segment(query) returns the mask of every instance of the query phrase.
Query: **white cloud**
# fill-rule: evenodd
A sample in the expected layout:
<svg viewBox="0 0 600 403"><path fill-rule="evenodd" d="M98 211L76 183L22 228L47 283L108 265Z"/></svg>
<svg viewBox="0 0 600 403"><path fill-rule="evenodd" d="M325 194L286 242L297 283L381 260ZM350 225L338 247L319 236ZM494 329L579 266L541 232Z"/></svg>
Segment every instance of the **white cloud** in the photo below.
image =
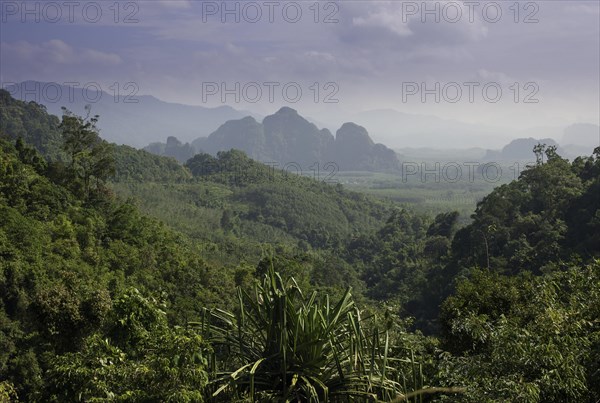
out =
<svg viewBox="0 0 600 403"><path fill-rule="evenodd" d="M233 55L239 55L243 53L243 48L240 47L230 42L226 44L226 48L229 53Z"/></svg>
<svg viewBox="0 0 600 403"><path fill-rule="evenodd" d="M413 33L409 27L407 22L403 22L401 16L388 10L382 9L375 12L371 12L365 17L361 16L352 18L353 25L359 27L374 27L387 29L396 34L403 37L413 35Z"/></svg>
<svg viewBox="0 0 600 403"><path fill-rule="evenodd" d="M187 9L191 8L191 0L158 0L157 3L163 7L173 9Z"/></svg>
<svg viewBox="0 0 600 403"><path fill-rule="evenodd" d="M13 43L2 42L0 46L3 57L11 58L17 61L36 63L64 65L83 64L98 64L106 66L118 65L122 63L121 57L114 53L109 53L87 48L76 49L59 39L52 39L40 44L34 44L27 41L17 41Z"/></svg>
<svg viewBox="0 0 600 403"><path fill-rule="evenodd" d="M335 61L335 57L330 53L326 52L321 52L312 50L310 51L304 52L304 56L308 58L329 62Z"/></svg>
<svg viewBox="0 0 600 403"><path fill-rule="evenodd" d="M512 78L505 73L501 72L490 71L486 69L478 69L478 76L484 80L491 81L503 84L510 84L515 82L516 80Z"/></svg>
<svg viewBox="0 0 600 403"><path fill-rule="evenodd" d="M90 62L99 63L105 65L118 65L123 61L119 55L112 53L106 53L91 49L86 49L81 52L83 59Z"/></svg>

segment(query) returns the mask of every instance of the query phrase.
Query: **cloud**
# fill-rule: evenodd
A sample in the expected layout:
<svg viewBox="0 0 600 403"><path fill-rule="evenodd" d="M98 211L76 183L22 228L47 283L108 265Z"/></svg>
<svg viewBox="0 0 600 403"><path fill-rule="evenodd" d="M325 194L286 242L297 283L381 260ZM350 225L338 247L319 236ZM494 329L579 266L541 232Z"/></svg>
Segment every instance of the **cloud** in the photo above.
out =
<svg viewBox="0 0 600 403"><path fill-rule="evenodd" d="M582 3L572 2L575 4L565 4L564 10L567 12L573 13L577 15L582 13L590 15L596 15L600 14L600 4L596 2L596 3L593 2L581 4Z"/></svg>
<svg viewBox="0 0 600 403"><path fill-rule="evenodd" d="M228 52L233 55L240 55L244 52L243 48L234 44L230 42L231 43L227 43L225 47Z"/></svg>
<svg viewBox="0 0 600 403"><path fill-rule="evenodd" d="M84 62L87 61L87 62L98 63L104 65L118 65L123 61L119 55L112 53L106 53L91 49L86 49L81 52Z"/></svg>
<svg viewBox="0 0 600 403"><path fill-rule="evenodd" d="M98 64L106 66L113 66L121 64L122 60L120 56L114 53L107 53L93 49L85 48L76 49L59 39L52 39L40 44L34 44L23 40L12 43L4 42L0 43L0 51L4 57L12 59L17 62L23 62L60 65L87 64Z"/></svg>
<svg viewBox="0 0 600 403"><path fill-rule="evenodd" d="M171 9L190 9L192 5L190 0L157 0L156 3L163 7Z"/></svg>
<svg viewBox="0 0 600 403"><path fill-rule="evenodd" d="M314 2L299 2L303 11L303 20L292 24L283 20L281 4L276 10L274 23L267 21L268 10L263 7L263 17L258 23L234 22L232 17L222 24L220 14L203 19L202 1L156 0L139 2L138 24L114 24L110 9L99 24L47 25L6 24L2 26L0 67L5 80L32 79L55 81L60 78L80 80L137 81L143 92L181 102L196 102L203 81L226 82L273 81L310 83L339 82L341 108L363 108L367 105L406 108L397 99L403 81L430 82L498 81L506 88L513 82L524 83L535 80L549 112L576 111L589 119L598 115L598 76L599 44L598 3L580 1L564 2L539 2L538 24L515 23L511 2L501 2L504 13L503 20L493 25L482 18L482 5L477 6L473 22L468 20L468 9L462 8L462 19L456 23L427 20L424 24L420 14L403 15L402 1L361 1L335 2L337 8L326 7L330 2L320 2L319 22L314 22ZM477 112L454 109L446 113L479 116ZM489 109L501 115L506 105L494 105ZM435 2L442 7L450 3L464 7L464 2ZM533 118L532 106L519 104ZM325 16L337 19L337 23L324 23ZM403 2L423 7L424 1ZM445 106L427 104L422 107L428 109ZM521 18L532 11L521 9ZM313 104L314 108L332 105Z"/></svg>
<svg viewBox="0 0 600 403"><path fill-rule="evenodd" d="M402 18L398 18L398 15L391 13L384 9L381 9L374 12L369 12L366 17L360 16L352 18L352 24L357 27L377 27L387 29L400 37L410 36L414 34L412 30L408 27L408 22L403 22Z"/></svg>
<svg viewBox="0 0 600 403"><path fill-rule="evenodd" d="M483 80L495 82L501 84L509 85L517 81L517 80L513 78L502 72L491 71L484 69L478 69L478 76Z"/></svg>
<svg viewBox="0 0 600 403"><path fill-rule="evenodd" d="M326 52L321 52L313 50L305 52L304 51L304 56L308 58L315 59L319 61L331 62L336 60L334 56L330 53Z"/></svg>

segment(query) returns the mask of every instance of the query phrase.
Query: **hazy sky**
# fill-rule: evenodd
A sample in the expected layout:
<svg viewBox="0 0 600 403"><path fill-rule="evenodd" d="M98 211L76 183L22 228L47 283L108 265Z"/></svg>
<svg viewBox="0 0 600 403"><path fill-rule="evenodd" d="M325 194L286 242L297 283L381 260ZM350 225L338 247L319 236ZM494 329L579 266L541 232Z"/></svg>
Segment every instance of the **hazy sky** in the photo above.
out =
<svg viewBox="0 0 600 403"><path fill-rule="evenodd" d="M506 127L557 126L578 122L599 123L600 63L600 9L598 1L481 1L477 2L447 1L346 1L326 2L232 1L222 2L177 0L72 2L60 1L29 2L0 0L0 82L31 80L58 82L98 83L106 92L130 93L132 87L125 88L126 83L135 82L139 94L151 94L163 100L207 106L223 105L222 95L230 106L267 114L286 104L318 119L380 108L458 119L467 122Z"/></svg>

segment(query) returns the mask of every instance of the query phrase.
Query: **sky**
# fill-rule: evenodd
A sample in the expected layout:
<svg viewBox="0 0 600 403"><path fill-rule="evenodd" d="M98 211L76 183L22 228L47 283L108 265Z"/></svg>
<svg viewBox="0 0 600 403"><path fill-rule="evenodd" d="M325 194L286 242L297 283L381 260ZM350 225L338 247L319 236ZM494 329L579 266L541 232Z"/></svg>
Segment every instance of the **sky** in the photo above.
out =
<svg viewBox="0 0 600 403"><path fill-rule="evenodd" d="M180 0L124 1L0 1L0 81L4 84L29 80L63 83L75 82L82 86L92 82L108 93L149 94L165 101L204 106L227 105L265 115L287 105L319 121L346 120L363 110L388 109L406 113L429 115L475 124L514 129L567 125L579 122L600 124L600 1L318 1L202 1Z"/></svg>

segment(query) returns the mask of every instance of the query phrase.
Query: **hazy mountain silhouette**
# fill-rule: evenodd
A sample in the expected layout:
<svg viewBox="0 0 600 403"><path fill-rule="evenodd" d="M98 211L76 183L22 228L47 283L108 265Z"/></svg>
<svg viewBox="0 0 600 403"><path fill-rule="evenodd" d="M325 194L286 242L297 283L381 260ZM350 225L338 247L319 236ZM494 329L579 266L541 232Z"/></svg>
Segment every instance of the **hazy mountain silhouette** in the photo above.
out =
<svg viewBox="0 0 600 403"><path fill-rule="evenodd" d="M434 144L436 148L444 149L449 148L465 148L480 147L491 148L500 147L511 139L510 134L499 128L468 123L456 120L446 119L431 115L423 115L406 113L390 109L378 109L361 112L352 116L352 120L368 128L373 137L393 148L414 147L428 147Z"/></svg>
<svg viewBox="0 0 600 403"><path fill-rule="evenodd" d="M289 107L283 107L274 114L265 117L261 124L250 116L240 119L226 122L210 135L193 141L192 145L198 151L202 151L212 154L234 148L243 151L256 160L267 162L275 162L282 166L292 162L300 165L304 170L316 163L334 162L343 170L385 170L397 167L398 161L395 152L381 144L375 144L369 136L366 129L353 123L345 123L337 132L335 138L328 129L320 129Z"/></svg>
<svg viewBox="0 0 600 403"><path fill-rule="evenodd" d="M340 129L336 132L336 138L334 143L329 149L328 158L336 162L341 170L388 170L396 168L398 163L397 157L394 151L381 144L375 144L365 128L354 123L344 123Z"/></svg>
<svg viewBox="0 0 600 403"><path fill-rule="evenodd" d="M61 107L63 106L80 116L85 114L85 105L89 103L92 107L91 114L101 116L98 124L102 138L115 143L141 147L153 142L163 141L169 136L176 136L180 141L188 142L200 136L209 134L219 127L224 121L240 118L249 114L227 106L212 108L165 102L148 95L126 95L131 91L126 91L122 88L119 96L90 87L85 91L81 88L35 81L27 81L5 87L14 98L26 101L35 101L46 106L48 112L58 116L62 115Z"/></svg>
<svg viewBox="0 0 600 403"><path fill-rule="evenodd" d="M195 148L191 144L187 143L184 144L175 137L173 136L169 136L166 143L156 142L150 144L144 148L144 150L157 155L171 157L176 159L181 163L185 163L189 159L193 157L196 153Z"/></svg>
<svg viewBox="0 0 600 403"><path fill-rule="evenodd" d="M502 148L501 150L488 150L484 158L486 160L515 161L527 160L534 161L535 157L533 151L534 146L538 144L545 144L548 146L557 146L557 152L561 155L565 155L565 152L556 141L550 138L537 139L530 137L528 138L520 138L513 140Z"/></svg>

